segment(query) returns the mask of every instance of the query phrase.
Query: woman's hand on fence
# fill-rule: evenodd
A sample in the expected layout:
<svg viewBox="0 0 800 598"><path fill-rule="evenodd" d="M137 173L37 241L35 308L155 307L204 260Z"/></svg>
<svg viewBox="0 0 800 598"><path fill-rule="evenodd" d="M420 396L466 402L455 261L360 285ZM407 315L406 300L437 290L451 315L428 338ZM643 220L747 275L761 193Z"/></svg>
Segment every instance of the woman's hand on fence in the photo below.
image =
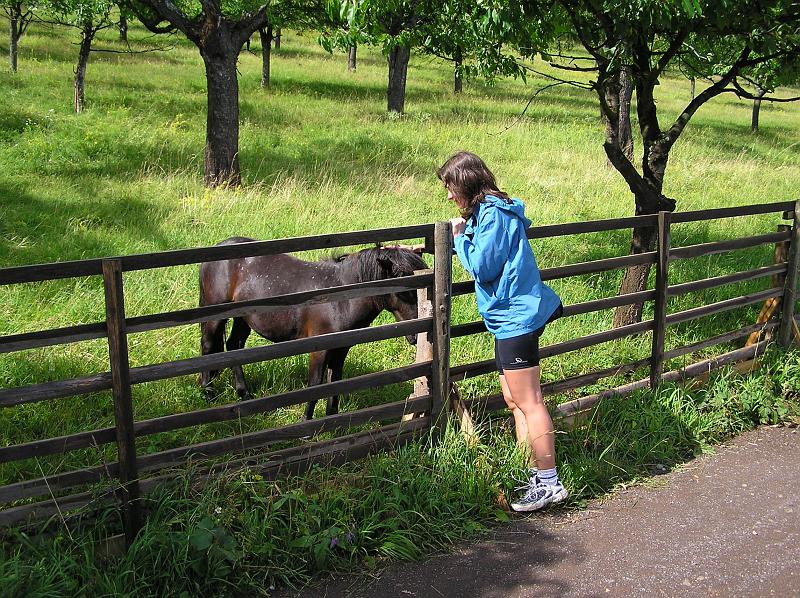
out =
<svg viewBox="0 0 800 598"><path fill-rule="evenodd" d="M452 230L453 238L463 233L465 229L466 224L466 220L462 217L458 217L450 220L452 226Z"/></svg>

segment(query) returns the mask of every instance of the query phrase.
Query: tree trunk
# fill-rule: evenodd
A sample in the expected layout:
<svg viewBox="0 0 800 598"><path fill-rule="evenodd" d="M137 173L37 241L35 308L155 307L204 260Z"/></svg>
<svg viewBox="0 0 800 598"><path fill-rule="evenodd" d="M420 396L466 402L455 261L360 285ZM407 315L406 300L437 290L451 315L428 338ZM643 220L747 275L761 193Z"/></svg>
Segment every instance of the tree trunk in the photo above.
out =
<svg viewBox="0 0 800 598"><path fill-rule="evenodd" d="M128 29L128 25L127 18L122 8L120 8L119 29L119 39L124 43L128 43L128 35L127 37Z"/></svg>
<svg viewBox="0 0 800 598"><path fill-rule="evenodd" d="M407 74L407 70L410 57L410 48L397 44L390 51L388 57L389 76L387 94L387 104L389 112L402 113L404 108L406 80Z"/></svg>
<svg viewBox="0 0 800 598"><path fill-rule="evenodd" d="M695 77L691 77L690 80L691 92L691 96L690 100L694 100L695 96L696 86L696 82Z"/></svg>
<svg viewBox="0 0 800 598"><path fill-rule="evenodd" d="M357 47L358 46L354 45L349 48L348 57L348 72L355 72L357 63Z"/></svg>
<svg viewBox="0 0 800 598"><path fill-rule="evenodd" d="M275 33L274 40L274 49L279 50L281 46L281 29L277 28Z"/></svg>
<svg viewBox="0 0 800 598"><path fill-rule="evenodd" d="M623 67L615 77L606 84L606 100L613 118L609 118L601 109L601 117L606 128L606 138L613 137L627 159L632 162L634 147L631 126L630 110L633 91L633 82L629 67ZM609 157L607 164L608 169L615 168Z"/></svg>
<svg viewBox="0 0 800 598"><path fill-rule="evenodd" d="M463 61L463 56L461 48L457 48L455 52L454 59L454 93L457 94L462 93L463 89L463 82L462 73L461 69Z"/></svg>
<svg viewBox="0 0 800 598"><path fill-rule="evenodd" d="M13 72L17 73L18 55L18 43L20 35L21 23L19 18L15 12L12 12L12 15L9 20L10 22L10 34L9 53L10 67Z"/></svg>
<svg viewBox="0 0 800 598"><path fill-rule="evenodd" d="M225 32L217 31L215 35L208 36L201 50L206 69L208 106L207 113L207 132L205 150L205 163L204 182L207 187L226 186L238 186L241 180L238 152L239 122L238 81L236 68L239 48L234 48Z"/></svg>
<svg viewBox="0 0 800 598"><path fill-rule="evenodd" d="M272 25L259 30L260 39L262 48L262 67L261 88L269 88L270 84L270 76L271 46L273 35Z"/></svg>
<svg viewBox="0 0 800 598"><path fill-rule="evenodd" d="M640 265L627 268L619 288L618 295L622 295L641 291L646 289L651 265ZM633 229L630 254L640 254L654 250L657 233L656 227L642 227ZM642 318L643 302L619 307L615 311L613 321L614 328L640 322ZM638 208L635 214L640 215Z"/></svg>
<svg viewBox="0 0 800 598"><path fill-rule="evenodd" d="M762 100L761 98L765 95L766 91L760 87L756 85L756 99L754 99L753 104L751 124L751 133L758 133L759 123L759 117L761 104Z"/></svg>
<svg viewBox="0 0 800 598"><path fill-rule="evenodd" d="M658 198L661 194L668 156L668 152L657 142L644 141L643 166L643 177L646 184L647 193L635 193L635 215L654 214L663 209L673 210L674 206L664 206ZM632 266L626 269L618 294L622 295L646 290L650 269L649 265ZM633 228L630 253L637 254L654 251L658 228L649 226ZM615 328L639 322L642 320L643 303L618 307L614 315L613 324Z"/></svg>
<svg viewBox="0 0 800 598"><path fill-rule="evenodd" d="M630 112L631 108L631 102L633 91L633 83L631 69L628 67L623 67L620 72L619 79L620 83L619 90L619 113L618 136L619 145L625 155L629 160L633 160L634 147L631 126Z"/></svg>
<svg viewBox="0 0 800 598"><path fill-rule="evenodd" d="M85 94L85 76L94 35L95 31L91 21L84 23L82 27L82 38L80 46L77 66L75 71L74 86L74 109L75 113L80 113L84 110Z"/></svg>

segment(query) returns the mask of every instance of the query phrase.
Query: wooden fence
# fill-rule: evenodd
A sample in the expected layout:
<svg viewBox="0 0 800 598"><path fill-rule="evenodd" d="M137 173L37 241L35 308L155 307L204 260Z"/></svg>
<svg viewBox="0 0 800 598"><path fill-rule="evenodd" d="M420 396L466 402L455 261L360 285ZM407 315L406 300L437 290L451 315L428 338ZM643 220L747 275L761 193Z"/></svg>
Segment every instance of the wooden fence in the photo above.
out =
<svg viewBox="0 0 800 598"><path fill-rule="evenodd" d="M31 403L112 390L115 426L0 447L0 464L116 443L117 463L62 472L0 486L0 526L12 526L87 507L93 508L120 501L128 543L140 528L139 497L181 474L173 470L192 459L230 455L225 461L209 464L196 473L200 480L226 469L250 465L266 476L305 470L314 463L340 463L407 442L422 433L442 431L448 415L450 383L494 371L493 359L451 367L449 357L451 338L486 332L481 321L450 326L451 297L473 292L472 282L452 283L452 241L449 222L432 224L137 255L0 269L0 285L30 283L74 277L102 276L104 281L106 321L31 333L0 337L0 354L107 337L110 371L79 378L0 389L0 410ZM651 356L543 385L544 394L561 393L593 384L604 378L650 368L648 378L559 405L557 415L571 415L589 408L603 397L628 393L664 381L694 376L733 361L748 359L763 349L766 340L672 372L662 372L665 361L779 326L781 344L788 345L793 323L798 264L797 241L800 201L758 205L534 227L527 234L533 239L652 226L659 230L657 251L584 262L541 270L544 281L647 264L656 266L656 283L653 289L565 306L564 317L650 301L654 302L654 318L541 348L542 359L652 330ZM123 272L279 253L422 238L435 263L432 270L405 277L336 287L238 303L232 303L126 318ZM430 339L431 349L412 364L311 387L195 411L137 421L130 387L136 384L406 335ZM299 305L417 290L432 303L413 320L132 368L128 361L128 336L139 332L191 324ZM136 453L136 438L206 423L227 421L334 395L416 380L426 380L409 399L144 455ZM763 245L792 242L788 260L754 269L670 286L670 262ZM742 327L684 347L664 351L666 327L772 299L783 298L781 319ZM682 247L671 247L670 236L672 224L781 212L794 223L790 230ZM785 275L784 285L671 314L667 313L667 298L742 281ZM368 430L270 452L273 444L368 423L378 424ZM470 401L469 406L490 411L504 407L501 394Z"/></svg>

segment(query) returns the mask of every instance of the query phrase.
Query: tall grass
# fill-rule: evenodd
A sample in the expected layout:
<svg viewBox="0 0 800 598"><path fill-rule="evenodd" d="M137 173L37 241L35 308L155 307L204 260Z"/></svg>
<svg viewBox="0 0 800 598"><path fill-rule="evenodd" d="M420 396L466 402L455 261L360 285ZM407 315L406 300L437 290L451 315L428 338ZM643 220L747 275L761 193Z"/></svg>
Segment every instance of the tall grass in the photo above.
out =
<svg viewBox="0 0 800 598"><path fill-rule="evenodd" d="M190 482L191 471L181 485L163 489L144 502L149 512L146 524L126 556L104 558L99 540L120 528L114 512L88 526L72 522L56 526L56 535L30 536L19 534L1 546L0 571L3 596L106 595L123 596L266 595L277 585L301 586L324 572L352 572L370 570L396 559L416 559L509 519L503 505L523 467L505 420L482 419L478 426L479 443L470 443L457 431L449 427L441 443L434 446L424 441L333 470L318 467L301 477L268 481L248 470L222 475L200 489ZM798 412L797 395L800 390L800 353L769 355L761 372L747 379L725 370L705 387L694 391L682 386L665 386L656 393L604 401L586 424L558 432L559 469L570 491L572 507L614 488L671 469L728 437L761 423L774 423Z"/></svg>

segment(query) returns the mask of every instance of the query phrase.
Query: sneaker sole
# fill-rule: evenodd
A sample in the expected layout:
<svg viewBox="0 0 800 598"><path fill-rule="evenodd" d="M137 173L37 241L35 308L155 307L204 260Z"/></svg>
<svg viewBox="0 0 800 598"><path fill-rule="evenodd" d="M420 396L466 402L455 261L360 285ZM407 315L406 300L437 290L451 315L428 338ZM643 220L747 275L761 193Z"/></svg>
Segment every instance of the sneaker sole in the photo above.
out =
<svg viewBox="0 0 800 598"><path fill-rule="evenodd" d="M553 504L559 503L565 500L569 495L568 491L562 487L562 489L555 493L546 501L528 504L511 503L511 508L516 512L531 512L541 510Z"/></svg>

